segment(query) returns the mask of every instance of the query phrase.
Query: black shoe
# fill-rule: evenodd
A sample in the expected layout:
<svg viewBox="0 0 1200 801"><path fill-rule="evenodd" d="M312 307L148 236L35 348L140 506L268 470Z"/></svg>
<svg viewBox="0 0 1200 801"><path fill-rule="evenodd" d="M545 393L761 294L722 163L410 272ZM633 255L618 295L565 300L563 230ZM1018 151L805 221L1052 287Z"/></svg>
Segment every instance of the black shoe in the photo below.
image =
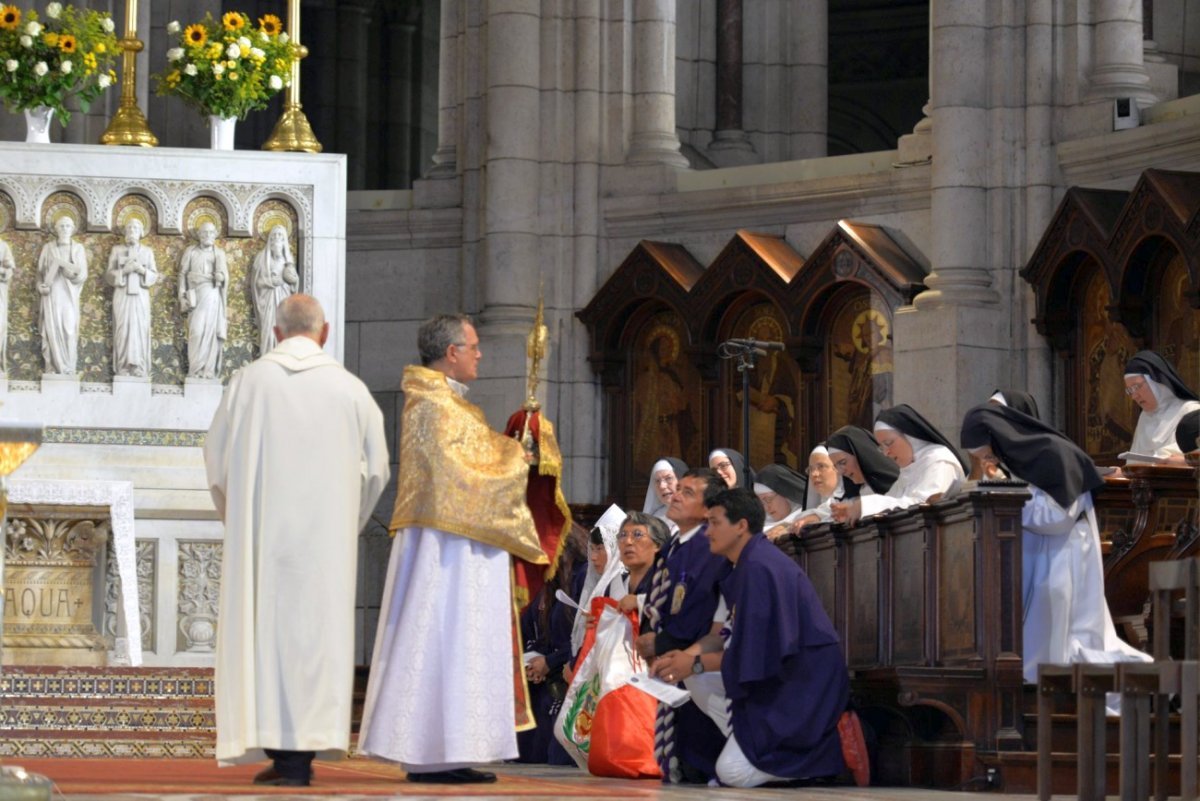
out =
<svg viewBox="0 0 1200 801"><path fill-rule="evenodd" d="M310 778L289 777L283 776L278 773L274 767L268 767L254 776L253 783L257 785L272 786L299 787L310 786Z"/></svg>
<svg viewBox="0 0 1200 801"><path fill-rule="evenodd" d="M493 773L475 770L470 768L431 772L408 772L407 777L408 782L446 784L463 784L492 783L496 781L496 775Z"/></svg>

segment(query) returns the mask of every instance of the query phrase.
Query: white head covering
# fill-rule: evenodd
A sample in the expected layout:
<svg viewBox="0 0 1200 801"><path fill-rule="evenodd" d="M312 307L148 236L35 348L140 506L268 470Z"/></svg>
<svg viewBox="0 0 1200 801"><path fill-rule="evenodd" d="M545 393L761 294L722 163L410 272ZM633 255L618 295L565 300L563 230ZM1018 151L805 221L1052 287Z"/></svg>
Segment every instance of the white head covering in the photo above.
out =
<svg viewBox="0 0 1200 801"><path fill-rule="evenodd" d="M1001 405L1005 406L1009 405L1002 391L996 391L989 399L989 401L993 401Z"/></svg>
<svg viewBox="0 0 1200 801"><path fill-rule="evenodd" d="M805 509L814 509L829 499L821 497L814 485L810 474L807 484ZM841 498L844 494L844 486L840 471L834 470L838 482L833 492L829 497L834 498ZM830 449L823 445L817 445L810 454L810 462L812 455L818 454L828 456L833 452L841 452L834 449Z"/></svg>
<svg viewBox="0 0 1200 801"><path fill-rule="evenodd" d="M1129 449L1134 453L1164 457L1182 453L1175 439L1175 432L1182 417L1190 411L1200 408L1200 404L1195 401L1179 399L1168 385L1163 384L1144 374L1126 374L1125 378L1136 377L1144 380L1157 402L1157 406L1153 411L1141 410L1136 425L1132 444Z"/></svg>
<svg viewBox="0 0 1200 801"><path fill-rule="evenodd" d="M587 572L578 602L583 612L589 612L592 599L604 596L610 589L613 583L623 572L624 567L619 557L617 541L617 535L627 515L619 506L612 504L597 522L596 527L600 529L608 558L604 573L598 573L589 561ZM587 622L584 614L577 613L573 625L571 638L573 654L578 652L583 643ZM623 587L618 589L621 595L625 594Z"/></svg>
<svg viewBox="0 0 1200 801"><path fill-rule="evenodd" d="M656 491L656 476L661 471L670 471L675 474L676 469L667 459L663 458L655 462L650 472L650 479L645 498L642 511L666 521L666 506L659 501ZM676 474L676 479L680 478Z"/></svg>

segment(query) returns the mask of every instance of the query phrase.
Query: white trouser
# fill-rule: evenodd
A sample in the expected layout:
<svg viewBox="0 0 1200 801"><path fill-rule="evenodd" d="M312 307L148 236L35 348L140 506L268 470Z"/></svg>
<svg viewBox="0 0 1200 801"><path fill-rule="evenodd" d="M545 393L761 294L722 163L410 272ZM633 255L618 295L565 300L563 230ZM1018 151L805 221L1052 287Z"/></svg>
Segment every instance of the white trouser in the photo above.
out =
<svg viewBox="0 0 1200 801"><path fill-rule="evenodd" d="M735 735L729 736L716 764L717 777L723 785L732 787L745 788L757 787L772 781L788 781L788 779L767 773L755 767L744 754L738 743Z"/></svg>
<svg viewBox="0 0 1200 801"><path fill-rule="evenodd" d="M711 671L698 674L693 674L683 680L684 685L691 695L691 700L708 716L715 722L724 737L729 738L732 732L728 698L726 697L720 672Z"/></svg>

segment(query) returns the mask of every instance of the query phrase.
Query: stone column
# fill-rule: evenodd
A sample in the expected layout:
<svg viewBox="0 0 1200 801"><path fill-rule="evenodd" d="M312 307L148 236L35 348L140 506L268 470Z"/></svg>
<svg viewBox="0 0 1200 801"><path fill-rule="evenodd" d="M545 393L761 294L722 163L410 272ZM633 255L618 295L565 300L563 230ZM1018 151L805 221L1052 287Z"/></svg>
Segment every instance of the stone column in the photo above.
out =
<svg viewBox="0 0 1200 801"><path fill-rule="evenodd" d="M932 261L934 269L925 282L928 289L915 299L918 307L946 304L993 304L997 302L987 261L988 224L987 197L989 137L988 114L988 78L986 4L934 0L932 63L933 157L931 172Z"/></svg>
<svg viewBox="0 0 1200 801"><path fill-rule="evenodd" d="M932 155L932 100L928 100L922 108L923 117L914 127L912 133L900 137L898 144L898 157L901 164L909 165L923 163L929 161ZM931 8L929 19L929 62L927 84L932 98L933 49L933 17Z"/></svg>
<svg viewBox="0 0 1200 801"><path fill-rule="evenodd" d="M484 189L483 317L488 324L501 325L519 320L522 336L527 330L536 303L539 256L538 246L540 107L540 16L533 0L492 0L487 18L486 41L486 174Z"/></svg>
<svg viewBox="0 0 1200 801"><path fill-rule="evenodd" d="M689 166L680 151L680 144L675 127L675 0L633 0L633 125L627 160L630 165L657 164L679 167Z"/></svg>
<svg viewBox="0 0 1200 801"><path fill-rule="evenodd" d="M927 290L895 314L895 397L919 409L952 440L956 439L964 410L985 399L997 377L1009 375L1013 335L1008 307L1000 303L992 282L1002 283L999 271L1011 268L1011 221L1003 214L990 215L989 192L995 192L996 205L1006 209L1011 200L1005 190L1009 164L1014 162L1011 132L1001 125L992 133L989 103L1004 107L1007 90L998 86L993 102L990 81L1011 81L1022 72L1022 59L1011 54L1011 26L999 4L932 0L933 29L931 166L930 257L933 271L926 277Z"/></svg>
<svg viewBox="0 0 1200 801"><path fill-rule="evenodd" d="M716 53L716 84L715 99L716 113L714 138L707 148L720 167L755 162L753 148L743 128L743 15L742 0L717 0Z"/></svg>
<svg viewBox="0 0 1200 801"><path fill-rule="evenodd" d="M1089 75L1090 88L1087 99L1093 101L1132 97L1143 107L1157 103L1158 99L1150 89L1150 79L1145 67L1142 22L1142 0L1094 0L1093 31L1093 67Z"/></svg>
<svg viewBox="0 0 1200 801"><path fill-rule="evenodd" d="M458 106L459 100L457 89L459 78L459 7L461 0L441 0L440 9L441 20L439 46L437 148L432 159L433 165L426 177L434 178L455 176L457 169Z"/></svg>
<svg viewBox="0 0 1200 801"><path fill-rule="evenodd" d="M804 12L787 14L781 21L791 21L785 56L788 67L788 79L785 83L791 93L790 114L785 121L789 135L789 149L782 156L786 159L822 158L827 154L829 66L828 2L824 0L809 0L804 5ZM790 0L785 0L783 13L787 13Z"/></svg>
<svg viewBox="0 0 1200 801"><path fill-rule="evenodd" d="M337 73L339 78L337 92L336 140L348 157L347 187L351 190L364 189L367 185L367 137L370 126L368 122L369 97L368 86L373 71L370 56L371 49L368 45L368 35L371 22L368 16L371 0L354 0L347 2L337 3Z"/></svg>
<svg viewBox="0 0 1200 801"><path fill-rule="evenodd" d="M419 118L414 116L414 95L419 96L419 87L416 83L418 72L415 61L418 50L416 23L409 16L403 15L389 21L386 27L390 56L386 65L379 66L388 73L386 109L381 109L379 113L387 115L379 122L386 125L390 133L388 140L382 147L386 152L380 153L379 163L384 173L377 188L410 186L418 176L419 165L415 162L416 152L414 134L419 125Z"/></svg>

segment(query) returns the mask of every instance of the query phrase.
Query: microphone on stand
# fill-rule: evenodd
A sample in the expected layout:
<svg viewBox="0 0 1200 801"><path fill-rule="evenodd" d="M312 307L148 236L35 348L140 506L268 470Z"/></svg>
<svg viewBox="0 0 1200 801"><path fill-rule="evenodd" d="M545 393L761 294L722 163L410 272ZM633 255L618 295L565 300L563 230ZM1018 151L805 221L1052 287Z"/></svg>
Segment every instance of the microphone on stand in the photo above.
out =
<svg viewBox="0 0 1200 801"><path fill-rule="evenodd" d="M781 342L771 341L767 341L745 338L736 338L728 340L723 344L746 349L753 351L760 356L765 355L769 351L781 351L785 350L785 345Z"/></svg>

